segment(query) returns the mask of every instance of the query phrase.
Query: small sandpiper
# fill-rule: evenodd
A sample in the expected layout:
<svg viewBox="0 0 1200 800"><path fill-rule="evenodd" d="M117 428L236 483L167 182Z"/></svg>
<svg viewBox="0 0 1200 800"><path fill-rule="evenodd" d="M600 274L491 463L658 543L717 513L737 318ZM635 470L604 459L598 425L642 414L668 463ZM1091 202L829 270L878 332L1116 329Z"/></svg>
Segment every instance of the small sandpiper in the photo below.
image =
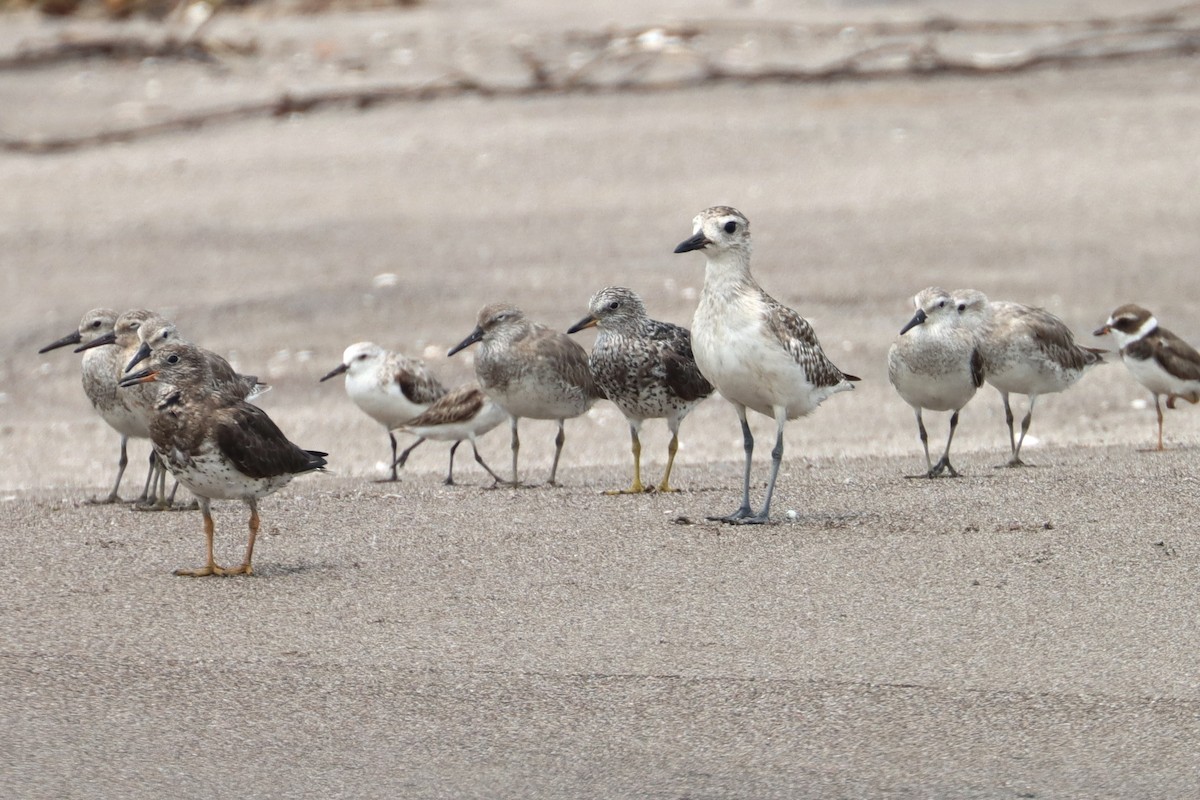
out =
<svg viewBox="0 0 1200 800"><path fill-rule="evenodd" d="M449 357L478 341L481 345L475 364L476 376L483 390L511 415L512 485L519 486L518 460L519 446L518 424L521 417L558 421L556 448L548 484L555 487L557 468L565 439L564 420L583 415L602 394L592 378L586 351L567 335L528 319L520 309L506 302L484 306L478 314L476 327L467 337L448 352Z"/></svg>
<svg viewBox="0 0 1200 800"><path fill-rule="evenodd" d="M675 253L702 250L706 260L705 282L691 328L693 349L701 374L734 406L741 423L745 454L742 504L728 516L710 518L727 523L768 523L770 505L784 449L784 428L787 421L813 412L828 396L852 389L858 377L841 372L826 356L810 323L796 312L778 302L761 288L750 273L751 241L748 218L732 207L718 206L703 211L693 219L693 236L676 246ZM749 491L753 438L747 419L747 408L775 419L777 435L763 508L757 514L750 508Z"/></svg>
<svg viewBox="0 0 1200 800"><path fill-rule="evenodd" d="M406 450L401 457L397 457L397 441L392 431L420 415L435 401L445 395L447 390L422 361L389 351L372 342L359 342L346 347L341 364L320 378L322 382L344 373L346 392L353 402L366 414L384 426L388 433L392 452L390 482L398 480L398 464L403 464L411 451L420 444L420 439Z"/></svg>
<svg viewBox="0 0 1200 800"><path fill-rule="evenodd" d="M682 421L695 406L713 392L713 385L700 374L692 349L690 332L681 326L652 319L648 316L641 298L627 287L608 287L594 294L589 303L589 314L569 329L568 334L596 326L599 332L589 357L589 363L594 379L607 398L617 405L629 423L632 443L633 481L629 489L611 491L607 494L638 493L655 490L653 485L644 486L641 480L641 457L640 428L647 418L666 418L671 435L665 472L657 491L672 492L669 481L678 446L678 432Z"/></svg>
<svg viewBox="0 0 1200 800"><path fill-rule="evenodd" d="M1149 310L1135 304L1125 304L1114 310L1104 325L1093 332L1096 337L1111 333L1119 346L1122 360L1135 380L1151 392L1154 398L1158 426L1157 451L1163 451L1163 415L1159 397L1165 394L1167 408L1174 409L1176 399L1184 399L1193 404L1200 401L1200 353L1180 337L1159 325L1157 319Z"/></svg>
<svg viewBox="0 0 1200 800"><path fill-rule="evenodd" d="M979 347L983 360L986 381L997 389L1001 395L1010 436L1010 459L1004 467L1026 466L1020 457L1021 447L1030 426L1035 403L1039 395L1064 391L1078 381L1088 369L1103 362L1104 350L1077 345L1069 327L1058 317L1044 309L1007 301L994 301L988 304L985 323L980 331ZM1028 410L1021 423L1020 437L1015 435L1013 414L1009 397L1011 393L1026 395L1029 399ZM969 294L959 298L956 293L956 303L971 299Z"/></svg>
<svg viewBox="0 0 1200 800"><path fill-rule="evenodd" d="M455 452L463 439L471 443L475 459L494 480L494 485L503 481L483 460L477 449L477 438L487 433L509 418L508 413L484 393L477 385L467 384L447 393L434 402L421 414L398 428L419 437L418 443L428 439L452 442L448 474L444 481L445 485L455 485L453 470ZM411 447L400 458L399 466L403 466Z"/></svg>
<svg viewBox="0 0 1200 800"><path fill-rule="evenodd" d="M77 330L40 349L39 354L70 345L82 345L81 375L84 392L96 411L107 424L121 435L117 478L108 496L90 502L104 504L120 502L119 489L128 461L127 446L129 438L149 438L149 428L145 420L132 412L129 406L130 397L116 390L121 375L120 362L122 351L114 343L113 330L119 314L112 309L96 308L83 315ZM158 467L156 456L152 452L146 482L138 503L147 502Z"/></svg>
<svg viewBox="0 0 1200 800"><path fill-rule="evenodd" d="M889 379L903 400L914 409L927 466L925 477L960 476L950 462L949 452L961 411L984 381L983 359L978 344L978 332L985 319L987 299L982 293L962 291L959 302L948 292L935 286L920 291L914 298L916 313L903 328L888 352ZM945 452L935 465L930 459L927 432L923 423L923 410L952 411Z"/></svg>
<svg viewBox="0 0 1200 800"><path fill-rule="evenodd" d="M198 351L208 360L213 383L211 387L214 391L227 393L231 399L244 399L250 402L270 390L270 385L260 382L257 376L239 374L226 359L213 351L196 346ZM144 321L138 329L139 345L133 357L125 367L125 373L131 372L135 366L150 356L152 351L168 342L182 342L186 344L193 344L179 335L175 322L160 316L155 316Z"/></svg>
<svg viewBox="0 0 1200 800"><path fill-rule="evenodd" d="M122 388L150 382L160 383L151 424L151 436L156 452L179 481L197 496L203 517L206 540L206 565L196 570L176 570L175 575L194 577L219 575L252 574L252 555L260 522L257 501L287 484L296 475L324 468L327 453L305 450L291 443L263 410L241 399L230 399L210 390L212 380L208 361L194 346L169 342L153 352L148 368L127 377L121 383ZM209 503L214 499L241 499L250 509L248 542L243 563L230 570L216 565L213 548L214 526Z"/></svg>

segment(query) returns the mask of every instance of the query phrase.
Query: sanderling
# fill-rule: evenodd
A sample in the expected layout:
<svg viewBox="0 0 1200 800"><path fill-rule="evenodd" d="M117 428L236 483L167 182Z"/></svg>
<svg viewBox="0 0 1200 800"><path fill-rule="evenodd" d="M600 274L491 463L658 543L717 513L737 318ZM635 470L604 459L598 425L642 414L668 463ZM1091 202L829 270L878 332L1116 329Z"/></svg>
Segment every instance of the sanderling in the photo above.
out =
<svg viewBox="0 0 1200 800"><path fill-rule="evenodd" d="M783 431L786 421L809 414L834 393L850 390L859 378L843 373L827 358L809 321L766 294L750 274L751 242L748 219L734 208L720 206L707 209L694 218L694 235L676 246L675 253L702 250L706 260L705 281L692 326L693 349L701 374L734 405L741 423L745 453L742 505L729 515L712 519L734 523L766 523L769 519L769 508L784 449ZM764 504L756 515L750 507L749 488L753 440L746 414L748 408L775 419L777 434Z"/></svg>
<svg viewBox="0 0 1200 800"><path fill-rule="evenodd" d="M1200 353L1185 341L1170 331L1159 326L1157 319L1149 310L1134 304L1126 304L1115 309L1105 324L1092 333L1097 337L1111 332L1117 342L1123 362L1136 380L1153 394L1156 409L1158 428L1157 450L1163 450L1163 415L1159 399L1162 394L1167 396L1166 407L1174 409L1176 399L1184 399L1193 404L1200 401Z"/></svg>
<svg viewBox="0 0 1200 800"><path fill-rule="evenodd" d="M888 354L889 379L903 400L914 409L927 466L925 477L934 478L946 473L956 478L959 474L950 463L949 452L961 411L984 381L983 362L976 337L986 314L987 299L982 293L962 291L957 305L954 296L940 288L930 287L919 292L914 299L916 314L900 331ZM922 410L952 411L945 451L936 465L930 459L927 432L923 423Z"/></svg>
<svg viewBox="0 0 1200 800"><path fill-rule="evenodd" d="M694 358L689 330L680 326L651 319L647 314L641 298L631 289L610 286L594 294L589 303L589 314L568 330L570 334L594 325L599 331L588 360L594 379L607 398L617 405L629 423L634 464L632 485L629 489L613 491L608 494L637 493L653 490L653 486L642 486L640 466L640 429L645 419L665 417L671 434L666 469L658 491L672 492L669 481L678 445L678 431L683 418L701 401L712 393L713 387L700 373Z"/></svg>
<svg viewBox="0 0 1200 800"><path fill-rule="evenodd" d="M324 468L326 453L304 450L291 443L263 410L245 401L212 391L209 361L191 345L169 342L153 352L148 368L127 377L119 385L128 387L150 382L165 384L159 389L150 427L155 450L177 479L197 496L203 516L206 541L206 565L196 570L176 570L175 575L197 577L216 575L252 574L252 556L259 525L257 499L280 489L296 475ZM209 503L214 499L240 499L250 508L249 537L243 564L228 570L216 565L213 549L214 525Z"/></svg>
<svg viewBox="0 0 1200 800"><path fill-rule="evenodd" d="M159 315L144 321L138 329L139 345L133 357L124 368L127 373L149 356L153 350L168 342L180 342L193 345L209 363L209 373L213 381L211 390L229 394L228 399L244 399L250 402L271 389L270 385L260 382L257 376L239 374L226 359L213 351L197 346L180 336L175 323Z"/></svg>
<svg viewBox="0 0 1200 800"><path fill-rule="evenodd" d="M1038 395L1064 391L1078 381L1087 369L1103 362L1103 350L1078 345L1069 327L1058 317L1043 309L1007 301L994 301L988 304L986 320L979 333L979 349L982 356L986 381L997 388L1002 398L1009 432L1011 457L1005 466L1012 467L1025 466L1020 457L1021 447L1030 426L1034 406ZM1022 421L1019 439L1015 434L1014 420L1009 397L1010 393L1027 395L1029 400L1028 410ZM964 300L955 293L956 304Z"/></svg>
<svg viewBox="0 0 1200 800"><path fill-rule="evenodd" d="M323 382L345 372L345 389L352 401L365 413L387 429L392 451L390 482L398 480L397 467L422 440L410 446L401 457L397 457L397 441L392 431L423 413L434 401L446 394L446 389L428 369L423 361L389 351L372 342L358 342L345 349L342 362L319 380Z"/></svg>
<svg viewBox="0 0 1200 800"><path fill-rule="evenodd" d="M454 485L453 472L454 454L463 439L469 440L473 449L475 459L498 484L502 480L483 460L477 449L477 438L492 430L509 417L508 413L484 393L477 385L467 384L447 393L434 402L421 414L398 428L418 436L418 443L427 439L451 441L449 469L444 484ZM411 447L400 458L399 466L403 466Z"/></svg>
<svg viewBox="0 0 1200 800"><path fill-rule="evenodd" d="M476 328L461 342L448 351L449 356L477 342L482 343L475 364L476 376L483 390L511 415L512 485L518 486L519 418L557 420L556 449L548 484L556 485L556 472L565 438L564 420L584 414L601 395L591 375L585 350L567 335L528 319L520 309L505 302L484 306L478 315Z"/></svg>
<svg viewBox="0 0 1200 800"><path fill-rule="evenodd" d="M118 472L113 488L105 498L90 501L97 503L110 503L121 502L118 491L128 462L127 445L129 438L149 438L149 429L145 419L133 413L129 404L134 398L116 390L121 374L120 363L123 351L115 343L113 331L119 315L113 309L99 308L88 311L82 318L77 330L40 349L39 354L70 345L82 345L84 352L81 364L82 385L86 395L101 418L121 436ZM149 469L143 492L136 502L146 502L158 467L156 457L151 453Z"/></svg>

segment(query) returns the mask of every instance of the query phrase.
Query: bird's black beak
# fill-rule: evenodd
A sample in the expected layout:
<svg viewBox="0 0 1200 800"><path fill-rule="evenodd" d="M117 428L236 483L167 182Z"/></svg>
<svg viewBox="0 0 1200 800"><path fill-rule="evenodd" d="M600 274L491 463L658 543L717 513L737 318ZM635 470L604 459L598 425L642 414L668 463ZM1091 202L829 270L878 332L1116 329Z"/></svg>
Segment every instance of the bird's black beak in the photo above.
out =
<svg viewBox="0 0 1200 800"><path fill-rule="evenodd" d="M900 335L904 335L908 331L918 325L922 324L926 321L927 316L923 309L918 309L918 310L911 320L900 330Z"/></svg>
<svg viewBox="0 0 1200 800"><path fill-rule="evenodd" d="M464 340L449 350L446 357L452 356L461 350L481 340L484 334L482 328L476 327Z"/></svg>
<svg viewBox="0 0 1200 800"><path fill-rule="evenodd" d="M116 332L109 332L88 343L75 348L74 352L81 352L85 350L116 342Z"/></svg>
<svg viewBox="0 0 1200 800"><path fill-rule="evenodd" d="M699 232L677 245L673 252L677 254L691 251L704 249L711 241L701 232Z"/></svg>
<svg viewBox="0 0 1200 800"><path fill-rule="evenodd" d="M1092 335L1097 337L1105 335L1109 333L1111 329L1109 325L1106 323L1092 332Z"/></svg>
<svg viewBox="0 0 1200 800"><path fill-rule="evenodd" d="M319 382L323 382L348 371L349 365L344 363L338 366L321 378Z"/></svg>
<svg viewBox="0 0 1200 800"><path fill-rule="evenodd" d="M38 350L39 355L61 347L74 344L78 344L82 338L79 332L75 331Z"/></svg>
<svg viewBox="0 0 1200 800"><path fill-rule="evenodd" d="M143 383L156 382L158 378L158 372L152 369L146 369L132 375L128 376L119 382L118 386L122 388L126 388Z"/></svg>
<svg viewBox="0 0 1200 800"><path fill-rule="evenodd" d="M124 372L127 373L136 365L150 356L151 350L148 344L143 341L133 357L126 366Z"/></svg>
<svg viewBox="0 0 1200 800"><path fill-rule="evenodd" d="M573 334L580 331L597 325L598 321L594 316L589 314L567 330L567 334Z"/></svg>

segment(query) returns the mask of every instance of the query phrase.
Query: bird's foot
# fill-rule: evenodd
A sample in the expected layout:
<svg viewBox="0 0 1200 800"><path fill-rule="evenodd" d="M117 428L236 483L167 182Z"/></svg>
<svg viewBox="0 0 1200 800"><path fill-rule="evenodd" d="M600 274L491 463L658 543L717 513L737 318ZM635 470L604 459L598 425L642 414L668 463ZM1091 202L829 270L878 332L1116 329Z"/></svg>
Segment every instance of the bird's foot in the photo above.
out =
<svg viewBox="0 0 1200 800"><path fill-rule="evenodd" d="M373 479L372 483L392 483L399 482L399 479L398 475L393 475L390 477L377 479Z"/></svg>
<svg viewBox="0 0 1200 800"><path fill-rule="evenodd" d="M127 502L123 500L116 493L112 493L104 498L90 498L84 502L88 505L102 505L117 504Z"/></svg>
<svg viewBox="0 0 1200 800"><path fill-rule="evenodd" d="M194 570L175 570L173 575L184 577L226 576L233 573L213 563L201 568Z"/></svg>
<svg viewBox="0 0 1200 800"><path fill-rule="evenodd" d="M994 466L995 469L1016 468L1030 467L1033 466L1024 462L1018 457L1014 457L1004 464Z"/></svg>
<svg viewBox="0 0 1200 800"><path fill-rule="evenodd" d="M652 490L661 493L675 493L681 491L680 489L671 486L665 483L663 483Z"/></svg>
<svg viewBox="0 0 1200 800"><path fill-rule="evenodd" d="M727 516L710 516L705 518L711 521L716 521L729 524L738 524L745 520L749 520L755 516L753 511L747 506L742 506Z"/></svg>
<svg viewBox="0 0 1200 800"><path fill-rule="evenodd" d="M603 494L609 496L614 496L645 493L654 491L654 487L650 486L645 486L639 482L634 482L629 488L625 489L605 490Z"/></svg>
<svg viewBox="0 0 1200 800"><path fill-rule="evenodd" d="M245 563L237 567L224 570L223 575L254 575L252 565L248 563Z"/></svg>

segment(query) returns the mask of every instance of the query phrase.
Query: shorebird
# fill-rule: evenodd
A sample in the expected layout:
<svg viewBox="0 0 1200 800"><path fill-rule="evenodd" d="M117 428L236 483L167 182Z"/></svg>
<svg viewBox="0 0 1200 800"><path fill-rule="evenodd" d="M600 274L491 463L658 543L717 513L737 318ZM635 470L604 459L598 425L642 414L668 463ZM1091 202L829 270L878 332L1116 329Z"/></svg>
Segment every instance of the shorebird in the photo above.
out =
<svg viewBox="0 0 1200 800"><path fill-rule="evenodd" d="M889 379L903 400L914 409L927 466L924 477L933 478L946 474L954 478L960 476L950 462L949 453L961 410L984 382L984 365L976 336L985 319L987 299L982 293L962 291L958 303L949 292L935 286L920 291L914 298L916 313L903 328L888 352ZM923 423L922 410L952 411L945 451L936 465L930 459L927 432Z"/></svg>
<svg viewBox="0 0 1200 800"><path fill-rule="evenodd" d="M1087 369L1103 362L1104 350L1077 345L1069 327L1058 317L1043 309L1007 301L993 301L987 306L986 321L980 331L979 349L983 359L985 378L1001 395L1010 436L1011 459L1003 466L1020 467L1025 465L1020 456L1021 447L1030 425L1035 403L1039 395L1064 391L1078 381ZM1023 394L1029 397L1028 410L1022 421L1019 439L1015 434L1013 414L1010 403L1010 393ZM956 303L969 299L968 295L960 296L956 293Z"/></svg>
<svg viewBox="0 0 1200 800"><path fill-rule="evenodd" d="M730 523L766 523L784 448L783 434L786 421L811 413L831 394L851 390L858 377L841 372L826 356L810 323L796 312L778 302L761 288L750 273L751 241L748 219L735 209L718 205L702 212L693 219L694 235L677 245L675 253L702 250L706 260L705 281L692 326L692 346L701 374L735 407L741 423L745 454L742 504L730 514L712 519ZM753 439L747 419L747 408L775 419L777 433L764 505L757 514L750 508L749 491Z"/></svg>
<svg viewBox="0 0 1200 800"><path fill-rule="evenodd" d="M1162 394L1167 396L1166 407L1174 409L1176 399L1184 399L1193 404L1200 401L1200 353L1185 341L1170 331L1160 326L1156 318L1149 310L1135 304L1125 304L1114 310L1104 325L1094 331L1095 337L1111 333L1119 346L1121 358L1132 376L1154 395L1158 427L1157 451L1163 451L1163 414L1159 399Z"/></svg>
<svg viewBox="0 0 1200 800"><path fill-rule="evenodd" d="M432 403L423 413L403 425L398 429L417 435L419 443L426 440L451 441L449 469L444 484L454 486L453 469L455 452L462 440L469 440L473 449L475 459L497 483L503 481L483 460L477 449L477 438L492 430L510 417L506 411L491 399L476 385L468 384L451 391ZM412 447L400 457L399 466L403 466Z"/></svg>
<svg viewBox="0 0 1200 800"><path fill-rule="evenodd" d="M144 321L137 331L139 344L132 358L125 367L125 373L131 372L136 365L148 358L153 350L169 342L180 342L193 345L208 362L212 382L211 389L218 392L227 393L230 399L243 399L251 401L270 390L271 386L259 381L257 376L239 374L225 358L214 352L197 346L180 336L176 326L172 321L160 316L154 316Z"/></svg>
<svg viewBox="0 0 1200 800"><path fill-rule="evenodd" d="M678 446L678 432L682 421L695 406L713 392L713 385L700 374L692 349L690 332L684 327L648 318L642 299L629 288L609 287L594 294L589 302L589 314L566 331L572 333L595 326L599 331L589 358L589 365L597 385L625 416L630 426L633 460L633 481L629 489L607 492L611 494L636 493L653 490L653 485L642 486L640 464L640 429L646 419L664 417L671 433L666 470L657 491L672 492L669 481Z"/></svg>
<svg viewBox="0 0 1200 800"><path fill-rule="evenodd" d="M93 407L105 422L121 435L117 477L110 493L105 498L89 501L102 504L120 502L119 489L128 461L127 446L129 438L149 438L149 429L143 418L133 413L129 406L130 396L116 390L120 379L121 350L115 346L102 346L114 342L113 331L118 315L115 310L104 308L95 308L83 315L77 330L40 349L39 354L70 345L83 345L84 353L81 364L81 376L83 389ZM137 502L147 502L152 481L158 469L156 458L152 451L145 487Z"/></svg>
<svg viewBox="0 0 1200 800"><path fill-rule="evenodd" d="M565 438L564 420L584 414L601 395L588 366L587 354L581 346L564 334L528 319L520 309L506 302L483 306L478 315L476 328L461 342L449 350L448 357L477 342L482 343L475 363L476 376L483 390L511 415L512 485L519 486L518 462L519 444L518 425L521 417L556 420L558 425L555 454L548 482L552 486L556 485L556 473Z"/></svg>
<svg viewBox="0 0 1200 800"><path fill-rule="evenodd" d="M398 480L397 464L403 464L411 451L422 443L420 439L397 457L397 441L392 431L420 415L435 401L446 394L446 389L428 369L422 361L391 352L372 342L358 342L345 349L341 364L321 378L322 382L344 373L346 392L354 403L365 413L387 429L392 451L390 482Z"/></svg>
<svg viewBox="0 0 1200 800"><path fill-rule="evenodd" d="M324 469L326 453L302 449L290 442L263 410L243 400L224 397L209 388L212 378L207 359L193 346L171 342L154 351L148 367L123 379L122 388L155 381L160 384L150 428L155 451L179 481L197 496L203 517L206 540L206 565L196 570L175 570L176 575L194 577L218 575L252 574L252 556L260 521L256 500L288 484L295 475ZM216 565L213 548L214 524L209 503L215 499L241 499L250 510L248 543L242 565L229 570Z"/></svg>

